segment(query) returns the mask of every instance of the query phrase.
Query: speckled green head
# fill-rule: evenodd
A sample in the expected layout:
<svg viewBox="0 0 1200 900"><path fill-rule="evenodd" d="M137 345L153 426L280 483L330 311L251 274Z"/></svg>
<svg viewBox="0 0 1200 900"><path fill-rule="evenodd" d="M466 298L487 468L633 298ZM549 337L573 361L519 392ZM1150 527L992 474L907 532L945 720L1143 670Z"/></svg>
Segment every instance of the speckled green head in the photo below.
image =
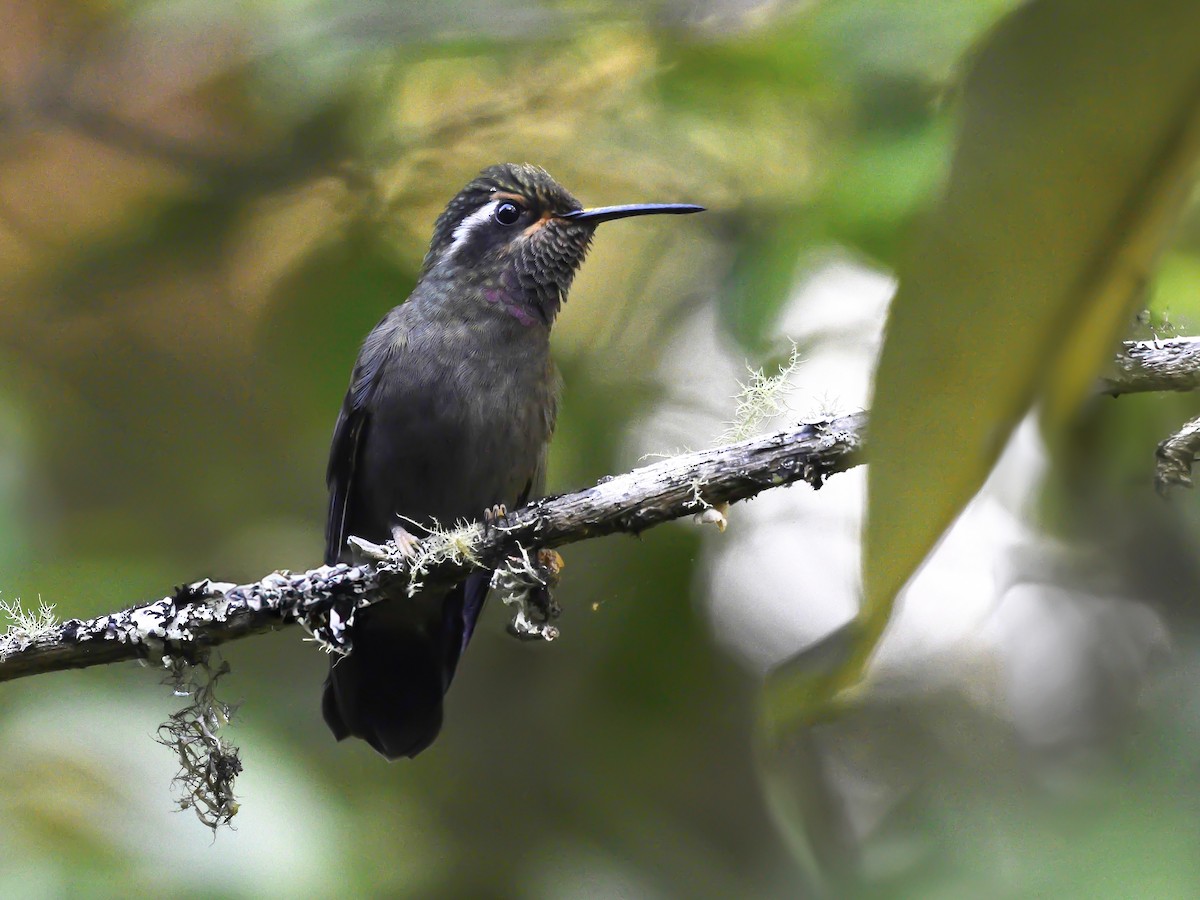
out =
<svg viewBox="0 0 1200 900"><path fill-rule="evenodd" d="M458 194L438 218L421 277L434 276L481 288L486 301L501 305L527 324L551 324L589 247L596 226L604 221L636 215L696 212L700 207L677 204L644 204L586 210L540 166L508 163L487 167Z"/></svg>

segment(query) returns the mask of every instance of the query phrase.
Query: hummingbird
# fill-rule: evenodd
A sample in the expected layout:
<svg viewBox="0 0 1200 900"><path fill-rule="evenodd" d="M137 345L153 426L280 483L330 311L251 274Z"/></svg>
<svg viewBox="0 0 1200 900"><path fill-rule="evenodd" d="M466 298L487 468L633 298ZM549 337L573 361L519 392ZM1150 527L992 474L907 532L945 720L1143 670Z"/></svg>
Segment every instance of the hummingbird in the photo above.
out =
<svg viewBox="0 0 1200 900"><path fill-rule="evenodd" d="M543 495L548 446L555 427L560 378L550 355L549 334L599 224L635 215L698 213L703 207L686 204L637 204L586 209L541 167L510 163L487 167L452 199L439 217L414 290L404 302L390 311L364 339L334 431L327 472L326 564L352 560L351 535L372 542L394 540L404 549L436 528L479 517L493 518ZM442 727L444 697L486 600L491 572L475 572L448 592L419 592L358 611L351 632L352 652L332 661L323 696L323 716L337 740L358 736L388 759L416 756L433 742Z"/></svg>

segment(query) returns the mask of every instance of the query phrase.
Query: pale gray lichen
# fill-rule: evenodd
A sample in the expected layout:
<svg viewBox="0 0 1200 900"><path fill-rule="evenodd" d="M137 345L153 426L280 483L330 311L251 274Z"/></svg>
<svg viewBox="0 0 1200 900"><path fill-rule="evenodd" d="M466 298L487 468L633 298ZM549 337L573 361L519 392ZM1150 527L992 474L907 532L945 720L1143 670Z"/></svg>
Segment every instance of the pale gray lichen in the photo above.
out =
<svg viewBox="0 0 1200 900"><path fill-rule="evenodd" d="M233 788L235 780L242 770L238 749L217 733L235 716L236 707L217 699L215 691L218 680L230 671L228 664L223 662L214 669L206 658L192 665L177 659L171 661L166 682L177 696L190 696L192 701L159 727L157 740L174 751L181 767L172 782L179 810L192 810L203 824L215 832L221 825L230 825L239 807Z"/></svg>
<svg viewBox="0 0 1200 900"><path fill-rule="evenodd" d="M441 529L436 522L428 536L417 544L415 552L409 560L410 581L408 587L408 594L411 598L421 589L423 576L434 567L444 564L462 565L466 563L479 564L476 548L484 533L484 526L478 523L469 523L464 521L449 529ZM491 528L503 529L503 525L490 525Z"/></svg>
<svg viewBox="0 0 1200 900"><path fill-rule="evenodd" d="M518 544L519 555L508 557L503 565L493 572L490 587L498 592L503 603L514 609L513 618L508 627L509 632L521 640L555 640L560 634L559 629L550 623L561 614L561 609L551 596L550 589L555 584L562 565L562 558L553 550L540 551L534 556Z"/></svg>
<svg viewBox="0 0 1200 900"><path fill-rule="evenodd" d="M738 395L732 423L718 438L719 443L737 442L749 438L758 432L765 423L788 411L786 395L789 379L802 360L797 346L793 341L788 361L779 367L775 375L767 375L762 367L749 368L750 381L742 385Z"/></svg>
<svg viewBox="0 0 1200 900"><path fill-rule="evenodd" d="M689 485L692 495L689 502L689 507L697 510L701 512L712 508L712 504L705 499L701 492L702 482L698 479L693 479Z"/></svg>
<svg viewBox="0 0 1200 900"><path fill-rule="evenodd" d="M45 603L39 597L39 605L37 611L25 610L18 599L11 601L0 601L0 611L11 623L8 629L0 637L0 660L11 653L22 650L38 638L55 629L58 623L54 613L54 605Z"/></svg>
<svg viewBox="0 0 1200 900"><path fill-rule="evenodd" d="M371 601L380 591L380 573L363 566L339 564L297 574L285 571L272 573L260 582L242 585L205 579L179 587L172 595L144 605L87 620L70 619L55 625L46 606L37 616L24 613L16 603L4 607L16 622L9 632L0 636L0 661L30 649L34 645L81 645L95 640L139 647L143 658L170 666L172 657L194 658L197 638L207 637L217 642L228 638L221 626L238 619L240 627L257 619L261 629L264 612L284 622L298 621L326 648L348 653L350 645L348 631L355 607Z"/></svg>
<svg viewBox="0 0 1200 900"><path fill-rule="evenodd" d="M480 563L476 548L483 536L485 526L461 520L454 528L444 528L434 519L426 536L419 540L404 544L397 541L377 544L355 536L348 537L347 542L360 557L376 564L380 572L396 571L407 565L409 576L407 592L409 597L415 596L423 586L423 578L431 569L444 564L459 565ZM501 524L486 527L504 529ZM403 521L418 524L401 517Z"/></svg>
<svg viewBox="0 0 1200 900"><path fill-rule="evenodd" d="M237 587L227 593L230 610L245 608L250 611L275 610L283 620L297 622L325 652L347 654L352 648L351 635L355 612L380 587L380 578L388 569L388 565L378 565L373 572L364 566L337 564L302 573L278 572L259 583Z"/></svg>

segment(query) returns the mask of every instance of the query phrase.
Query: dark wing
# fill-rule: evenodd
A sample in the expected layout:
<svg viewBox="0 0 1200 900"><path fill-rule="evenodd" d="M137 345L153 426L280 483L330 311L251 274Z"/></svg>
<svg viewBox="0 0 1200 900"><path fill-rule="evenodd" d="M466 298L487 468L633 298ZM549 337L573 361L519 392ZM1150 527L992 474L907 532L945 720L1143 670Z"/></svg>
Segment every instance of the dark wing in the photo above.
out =
<svg viewBox="0 0 1200 900"><path fill-rule="evenodd" d="M353 406L348 393L336 423L326 477L330 495L325 534L326 544L325 565L335 565L338 561L346 541L350 498L362 437L368 418L365 410Z"/></svg>
<svg viewBox="0 0 1200 900"><path fill-rule="evenodd" d="M339 561L345 546L357 465L369 426L371 400L380 374L396 347L394 317L390 314L368 336L360 352L352 379L335 426L326 475L330 498L325 534L326 542L325 563L332 566Z"/></svg>

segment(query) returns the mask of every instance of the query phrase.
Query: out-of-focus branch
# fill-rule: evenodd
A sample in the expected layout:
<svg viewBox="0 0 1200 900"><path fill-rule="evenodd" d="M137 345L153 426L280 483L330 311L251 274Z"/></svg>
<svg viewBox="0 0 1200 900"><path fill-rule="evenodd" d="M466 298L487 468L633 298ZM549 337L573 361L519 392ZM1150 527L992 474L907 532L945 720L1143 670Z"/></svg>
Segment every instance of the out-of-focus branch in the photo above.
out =
<svg viewBox="0 0 1200 900"><path fill-rule="evenodd" d="M1125 342L1115 361L1114 371L1101 380L1101 391L1113 395L1161 391L1189 391L1200 388L1200 337L1183 337L1162 340Z"/></svg>
<svg viewBox="0 0 1200 900"><path fill-rule="evenodd" d="M1177 432L1159 443L1156 452L1156 471L1155 480L1156 488L1160 494L1166 495L1172 487L1192 487L1192 467L1200 448L1200 416L1189 421Z"/></svg>
<svg viewBox="0 0 1200 900"><path fill-rule="evenodd" d="M333 650L350 647L345 625L355 610L388 597L400 603L417 585L431 589L456 583L470 570L495 568L533 548L549 548L618 532L634 534L664 522L755 496L764 490L804 481L817 488L830 475L859 464L865 413L809 424L729 445L670 458L606 480L585 490L545 499L511 513L496 527L471 526L426 537L408 559L393 544L383 545L383 559L373 563L324 567L301 573L276 572L253 584L237 585L206 580L187 585L161 600L85 621L73 620L42 628L19 627L0 638L0 681L48 672L151 657L199 657L212 645L298 622Z"/></svg>
<svg viewBox="0 0 1200 900"><path fill-rule="evenodd" d="M1114 372L1101 381L1101 390L1114 396L1121 394L1160 391L1191 391L1200 388L1200 337L1184 337L1151 341L1126 342L1115 360ZM1178 431L1159 443L1156 452L1155 486L1160 495L1166 495L1172 487L1192 487L1191 470L1200 447L1200 417L1188 422Z"/></svg>

